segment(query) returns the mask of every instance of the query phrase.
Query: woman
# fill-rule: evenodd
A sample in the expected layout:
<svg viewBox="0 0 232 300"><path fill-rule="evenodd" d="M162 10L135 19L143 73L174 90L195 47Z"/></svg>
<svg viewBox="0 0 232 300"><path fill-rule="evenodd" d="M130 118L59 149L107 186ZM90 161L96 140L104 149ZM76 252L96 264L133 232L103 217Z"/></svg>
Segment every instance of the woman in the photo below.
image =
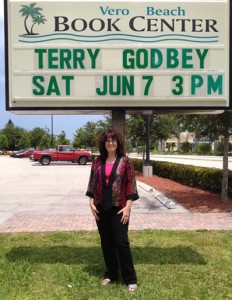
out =
<svg viewBox="0 0 232 300"><path fill-rule="evenodd" d="M130 248L128 236L128 230L132 201L139 199L137 191L133 165L129 157L125 156L123 139L119 133L114 129L110 129L100 135L99 142L99 148L100 156L96 157L93 162L87 191L86 195L90 197L90 207L95 218L100 236L103 255L106 267L105 277L102 281L102 285L107 285L118 280L118 263L119 263L123 280L128 287L128 290L133 292L137 290L137 280Z"/></svg>

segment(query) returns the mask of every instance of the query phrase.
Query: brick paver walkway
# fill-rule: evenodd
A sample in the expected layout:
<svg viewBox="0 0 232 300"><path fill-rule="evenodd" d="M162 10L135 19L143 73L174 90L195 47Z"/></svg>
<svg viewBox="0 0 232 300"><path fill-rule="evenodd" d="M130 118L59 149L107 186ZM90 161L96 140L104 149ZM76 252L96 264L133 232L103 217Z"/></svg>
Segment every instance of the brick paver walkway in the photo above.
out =
<svg viewBox="0 0 232 300"><path fill-rule="evenodd" d="M130 230L158 229L175 230L198 230L202 229L213 230L232 230L232 213L209 213L205 214L195 213L180 213L176 214L156 213L132 213L130 223ZM17 213L7 216L6 221L0 212L0 219L4 220L0 224L0 232L12 232L38 232L61 231L72 231L79 230L88 231L97 230L94 218L90 213L77 214L75 213L43 214L21 213Z"/></svg>

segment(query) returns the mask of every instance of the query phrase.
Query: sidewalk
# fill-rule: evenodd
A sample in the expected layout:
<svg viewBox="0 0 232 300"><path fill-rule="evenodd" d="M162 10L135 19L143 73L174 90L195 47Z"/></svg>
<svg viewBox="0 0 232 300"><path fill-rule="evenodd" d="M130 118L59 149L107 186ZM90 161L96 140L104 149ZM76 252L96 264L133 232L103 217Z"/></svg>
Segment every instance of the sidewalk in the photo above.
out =
<svg viewBox="0 0 232 300"><path fill-rule="evenodd" d="M195 213L197 214L183 213L176 214L156 213L135 213L133 212L131 216L130 225L130 230L160 229L167 230L232 230L232 213L228 213L214 214L216 213L203 214ZM62 231L90 231L97 230L93 216L89 213L78 214L74 213L54 214L55 213L45 214L17 213L11 216L4 222L0 226L0 232L10 233L21 232L39 232Z"/></svg>
<svg viewBox="0 0 232 300"><path fill-rule="evenodd" d="M129 229L132 230L158 229L163 230L232 230L232 213L191 213L183 207L177 203L173 208L169 209L162 203L167 202L171 203L173 200L166 197L161 193L142 182L138 182L138 187L140 196L139 200L133 203ZM0 233L31 232L72 231L92 231L97 230L95 220L90 211L88 205L79 209L80 213L72 212L64 207L62 211L52 211L48 212L45 210L38 212L33 211L9 213L11 212L0 213ZM166 201L161 202L163 196Z"/></svg>

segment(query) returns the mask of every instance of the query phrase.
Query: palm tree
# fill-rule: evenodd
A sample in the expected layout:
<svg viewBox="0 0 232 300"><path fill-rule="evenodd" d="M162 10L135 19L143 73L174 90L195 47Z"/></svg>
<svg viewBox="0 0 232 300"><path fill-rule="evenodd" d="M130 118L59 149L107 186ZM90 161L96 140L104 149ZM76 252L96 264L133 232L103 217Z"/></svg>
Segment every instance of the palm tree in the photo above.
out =
<svg viewBox="0 0 232 300"><path fill-rule="evenodd" d="M29 16L34 20L36 17L41 15L40 11L44 9L37 7L35 7L36 3L31 3L29 6L25 5L21 5L22 7L20 11L18 11L22 13L22 17L25 17L24 22L24 26L26 30L28 36L29 35L34 35L32 31L32 27L33 27L34 23L33 24L30 31L29 30L27 26L27 21ZM44 20L45 22L45 19Z"/></svg>
<svg viewBox="0 0 232 300"><path fill-rule="evenodd" d="M46 21L45 16L41 15L36 15L33 19L33 23L31 29L31 34L35 35L33 32L33 28L35 24L39 24L37 25L44 24L47 20Z"/></svg>

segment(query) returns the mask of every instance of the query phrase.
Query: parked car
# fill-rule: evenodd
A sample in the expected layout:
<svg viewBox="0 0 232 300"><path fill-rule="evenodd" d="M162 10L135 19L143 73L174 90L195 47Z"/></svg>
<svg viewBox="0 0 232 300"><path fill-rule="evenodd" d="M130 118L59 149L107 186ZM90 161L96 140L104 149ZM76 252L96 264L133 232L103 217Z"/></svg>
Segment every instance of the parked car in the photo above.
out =
<svg viewBox="0 0 232 300"><path fill-rule="evenodd" d="M21 150L13 151L10 156L13 157L19 157L17 156L20 152L21 153L25 151L29 149L23 149Z"/></svg>
<svg viewBox="0 0 232 300"><path fill-rule="evenodd" d="M32 154L33 156L33 154L35 150L34 149L30 149L28 150L27 150L19 154L18 157L23 158L29 158Z"/></svg>
<svg viewBox="0 0 232 300"><path fill-rule="evenodd" d="M11 157L24 158L29 157L34 153L35 149L21 149L23 150L15 151L11 154Z"/></svg>
<svg viewBox="0 0 232 300"><path fill-rule="evenodd" d="M2 154L5 155L11 155L12 153L13 152L9 150L5 150L5 152L4 150Z"/></svg>
<svg viewBox="0 0 232 300"><path fill-rule="evenodd" d="M12 151L6 150L0 150L0 155L11 155L12 153Z"/></svg>

